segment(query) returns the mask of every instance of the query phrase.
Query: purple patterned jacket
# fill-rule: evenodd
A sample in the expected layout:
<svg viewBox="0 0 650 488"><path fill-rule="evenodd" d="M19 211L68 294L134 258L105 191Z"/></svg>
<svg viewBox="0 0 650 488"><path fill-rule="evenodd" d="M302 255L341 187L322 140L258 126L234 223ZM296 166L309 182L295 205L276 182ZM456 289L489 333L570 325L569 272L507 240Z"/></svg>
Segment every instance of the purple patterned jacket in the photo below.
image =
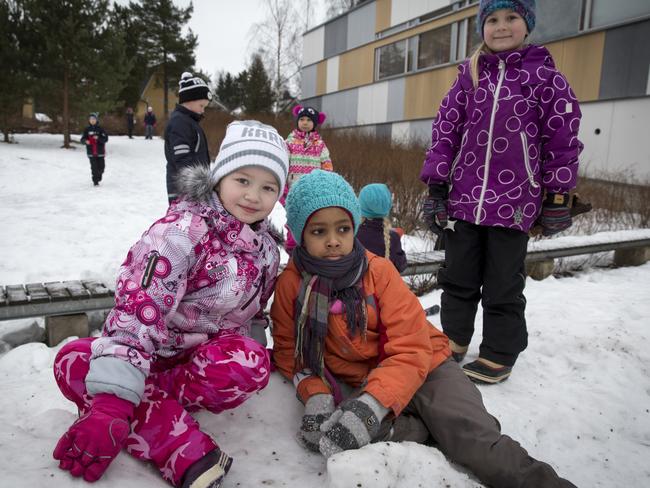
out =
<svg viewBox="0 0 650 488"><path fill-rule="evenodd" d="M211 202L207 204L181 199L171 204L166 215L151 226L130 250L119 271L115 295L116 305L107 317L102 336L92 343L93 360L104 357L118 358L136 367L144 377L148 376L151 362L157 357L168 358L202 343L220 331L226 330L249 336L251 321L255 316L261 319L263 309L273 290L279 264L279 251L264 222L256 230L236 219L223 208L214 192Z"/></svg>
<svg viewBox="0 0 650 488"><path fill-rule="evenodd" d="M575 187L578 173L578 157L583 147L578 137L581 114L576 97L564 76L556 69L550 53L543 47L531 45L520 50L482 55L479 62L479 86L474 90L467 60L460 65L458 77L441 103L439 112L432 125L432 145L428 151L420 177L424 183L448 183L450 189L448 205L449 217L481 225L507 227L527 232L539 215L544 191L565 193Z"/></svg>

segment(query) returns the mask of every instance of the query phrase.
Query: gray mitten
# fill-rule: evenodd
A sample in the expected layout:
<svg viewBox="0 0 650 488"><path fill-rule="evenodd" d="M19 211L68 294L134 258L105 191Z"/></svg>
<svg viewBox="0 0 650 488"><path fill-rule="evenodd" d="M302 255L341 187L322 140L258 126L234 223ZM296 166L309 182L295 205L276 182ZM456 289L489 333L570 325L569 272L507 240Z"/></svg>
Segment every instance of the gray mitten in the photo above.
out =
<svg viewBox="0 0 650 488"><path fill-rule="evenodd" d="M356 449L368 444L378 436L382 419L388 414L389 410L381 405L372 395L365 393L357 398L344 402L321 427L324 434L320 439L319 450L326 457L350 449Z"/></svg>
<svg viewBox="0 0 650 488"><path fill-rule="evenodd" d="M321 426L330 416L334 412L335 408L333 395L329 394L317 394L310 397L306 403L301 425L297 435L299 442L308 449L314 452L319 452L319 442L323 434L321 431Z"/></svg>

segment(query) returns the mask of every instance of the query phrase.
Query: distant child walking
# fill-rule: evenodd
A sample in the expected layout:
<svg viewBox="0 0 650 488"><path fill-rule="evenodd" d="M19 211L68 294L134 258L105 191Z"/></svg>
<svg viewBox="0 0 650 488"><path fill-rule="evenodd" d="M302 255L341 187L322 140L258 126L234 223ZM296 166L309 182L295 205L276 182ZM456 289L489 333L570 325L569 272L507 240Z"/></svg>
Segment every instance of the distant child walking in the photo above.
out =
<svg viewBox="0 0 650 488"><path fill-rule="evenodd" d="M401 237L392 227L389 215L392 207L392 195L386 184L374 183L363 187L359 194L362 220L356 237L366 249L391 261L400 273L407 267L407 259L401 245Z"/></svg>
<svg viewBox="0 0 650 488"><path fill-rule="evenodd" d="M429 195L424 204L424 215L432 231L445 236L445 265L439 270L438 282L443 289L441 301L441 322L457 361L462 361L472 338L478 301L483 305L483 336L478 359L462 367L473 381L496 383L508 378L519 355L527 346L524 287L526 278L524 260L526 255L529 229L537 222L542 226L544 235L552 235L569 227L572 222L568 205L569 191L575 187L578 173L578 158L583 146L578 137L581 114L576 97L564 76L558 71L548 50L543 47L525 44L535 25L535 0L481 0L476 21L484 40L472 57L460 65L457 79L442 102L432 129L432 141L420 177L429 187Z"/></svg>
<svg viewBox="0 0 650 488"><path fill-rule="evenodd" d="M165 480L178 487L218 488L233 460L221 450L211 435L202 431L190 413L203 409L216 413L236 407L268 384L270 369L269 355L266 349L264 307L273 291L280 255L265 221L281 194L286 181L288 158L285 142L274 128L252 121L239 121L229 124L219 154L209 169L201 165L183 169L178 180L181 196L170 205L166 215L154 223L129 251L117 277L115 303L100 337L79 339L62 346L54 362L55 379L64 396L76 404L81 415L61 438L53 452L60 468L91 482L100 478L123 447L137 459L154 463Z"/></svg>
<svg viewBox="0 0 650 488"><path fill-rule="evenodd" d="M285 193L280 201L283 205L290 187L303 176L316 169L320 169L328 171L334 171L328 148L316 128L322 125L326 119L326 114L311 107L298 105L293 108L293 113L296 120L296 127L288 136L286 142L289 150L290 158L289 176ZM295 246L295 242L287 226L287 239L284 247L289 253Z"/></svg>
<svg viewBox="0 0 650 488"><path fill-rule="evenodd" d="M89 125L85 128L81 138L81 143L86 145L86 149L90 164L92 181L94 186L98 186L102 179L105 168L105 145L108 140L108 136L105 130L100 126L97 113L91 113L89 116Z"/></svg>
<svg viewBox="0 0 650 488"><path fill-rule="evenodd" d="M298 433L298 440L308 449L328 457L345 450L357 449L376 441L410 441L432 443L453 461L467 467L486 485L502 488L554 488L575 486L558 476L549 465L534 459L512 438L501 434L498 421L485 410L480 393L450 356L447 337L427 321L421 305L389 260L366 251L355 237L361 218L361 208L351 186L339 174L317 170L297 182L289 193L286 204L288 222L298 244L289 263L278 279L271 311L273 323L274 359L279 371L296 386L298 398L306 405Z"/></svg>
<svg viewBox="0 0 650 488"><path fill-rule="evenodd" d="M128 136L131 140L133 137L133 131L135 123L135 117L134 112L132 107L127 107L126 115L127 129Z"/></svg>
<svg viewBox="0 0 650 488"><path fill-rule="evenodd" d="M155 132L155 127L157 123L156 116L153 111L153 107L149 106L146 112L144 117L145 135L145 139L152 139Z"/></svg>

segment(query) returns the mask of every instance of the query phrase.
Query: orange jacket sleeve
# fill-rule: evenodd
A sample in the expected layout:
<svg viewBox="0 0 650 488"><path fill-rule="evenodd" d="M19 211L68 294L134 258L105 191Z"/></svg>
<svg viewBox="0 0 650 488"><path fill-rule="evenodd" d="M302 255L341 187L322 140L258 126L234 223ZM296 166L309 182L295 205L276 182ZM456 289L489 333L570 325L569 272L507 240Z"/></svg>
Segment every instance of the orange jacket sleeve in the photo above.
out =
<svg viewBox="0 0 650 488"><path fill-rule="evenodd" d="M281 374L294 383L297 389L297 394L301 401L306 402L308 398L317 393L331 393L330 389L320 377L314 375L304 376L297 371L298 366L294 357L295 343L294 306L299 290L300 278L292 267L288 266L281 274L277 281L274 298L271 310L273 345L273 357L277 368Z"/></svg>

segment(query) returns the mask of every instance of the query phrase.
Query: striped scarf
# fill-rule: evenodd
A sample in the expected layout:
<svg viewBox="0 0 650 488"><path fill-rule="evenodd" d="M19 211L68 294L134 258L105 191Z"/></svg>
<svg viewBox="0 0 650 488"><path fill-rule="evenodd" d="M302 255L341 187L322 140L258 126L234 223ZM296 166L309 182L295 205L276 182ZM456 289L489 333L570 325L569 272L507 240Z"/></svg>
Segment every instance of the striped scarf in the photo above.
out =
<svg viewBox="0 0 650 488"><path fill-rule="evenodd" d="M323 357L327 332L329 310L335 300L341 300L345 309L347 326L351 337L358 333L365 338L367 323L367 316L362 286L362 279L368 267L365 249L361 243L356 239L351 253L341 259L334 261L316 258L308 254L302 245L294 249L292 257L302 277L295 313L295 331L296 343L294 356L298 358L302 367L308 367L315 374L324 379L325 370Z"/></svg>

